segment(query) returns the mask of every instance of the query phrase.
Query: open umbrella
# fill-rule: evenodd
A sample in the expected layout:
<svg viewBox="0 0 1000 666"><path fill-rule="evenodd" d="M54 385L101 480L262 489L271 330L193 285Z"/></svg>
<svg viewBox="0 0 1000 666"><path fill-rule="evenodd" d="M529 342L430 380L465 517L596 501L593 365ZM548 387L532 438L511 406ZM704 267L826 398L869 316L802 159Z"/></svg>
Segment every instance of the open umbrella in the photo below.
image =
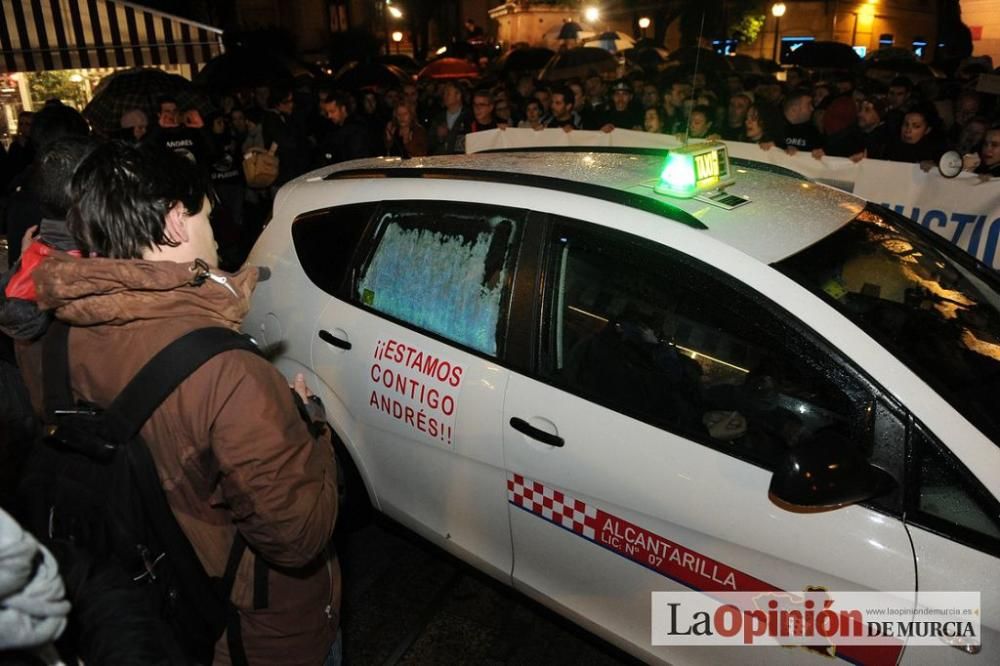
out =
<svg viewBox="0 0 1000 666"><path fill-rule="evenodd" d="M433 79L437 80L450 79L479 78L480 74L478 67L474 64L468 61L457 58L446 58L448 57L435 60L426 65L418 74L418 79Z"/></svg>
<svg viewBox="0 0 1000 666"><path fill-rule="evenodd" d="M642 47L637 46L631 49L627 49L622 52L627 62L640 66L647 74L655 73L663 69L666 65L669 53L666 49L646 46Z"/></svg>
<svg viewBox="0 0 1000 666"><path fill-rule="evenodd" d="M541 72L539 79L545 81L553 81L571 78L585 78L593 72L606 77L615 76L618 70L618 62L614 55L604 49L583 47L576 47L556 54Z"/></svg>
<svg viewBox="0 0 1000 666"><path fill-rule="evenodd" d="M193 79L197 86L210 90L230 91L245 88L280 83L291 85L293 80L301 76L311 77L312 73L302 65L290 57L270 51L245 48L235 48L210 60Z"/></svg>
<svg viewBox="0 0 1000 666"><path fill-rule="evenodd" d="M589 47L595 47L602 48L613 53L622 50L633 48L635 41L630 37L614 31L608 31L584 40L583 45Z"/></svg>
<svg viewBox="0 0 1000 666"><path fill-rule="evenodd" d="M709 49L691 46L678 49L670 52L666 65L663 71L665 77L673 77L690 78L696 71L704 73L706 77L716 80L721 80L733 72L733 66L730 58Z"/></svg>
<svg viewBox="0 0 1000 666"><path fill-rule="evenodd" d="M421 65L411 56L404 54L389 54L377 56L373 61L377 63L392 65L402 70L407 74L414 77L421 69Z"/></svg>
<svg viewBox="0 0 1000 666"><path fill-rule="evenodd" d="M896 59L873 60L863 65L864 75L868 78L888 86L893 79L899 76L905 76L916 84L929 79L939 79L944 78L944 74L930 65L918 61L914 59L906 60L900 58Z"/></svg>
<svg viewBox="0 0 1000 666"><path fill-rule="evenodd" d="M583 30L579 23L572 21L565 21L562 25L558 34L557 38L561 40L570 40L577 39L580 32Z"/></svg>
<svg viewBox="0 0 1000 666"><path fill-rule="evenodd" d="M145 112L151 124L155 123L158 99L163 96L175 97L180 109L193 108L198 110L203 117L215 109L207 96L196 89L191 82L178 75L170 74L156 68L136 68L112 73L101 80L95 89L94 95L82 113L97 133L107 135L119 129L122 113L132 109L138 109Z"/></svg>
<svg viewBox="0 0 1000 666"><path fill-rule="evenodd" d="M504 75L521 72L535 72L542 69L549 61L555 53L552 49L541 47L525 47L511 50L499 57L493 64L493 70Z"/></svg>
<svg viewBox="0 0 1000 666"><path fill-rule="evenodd" d="M338 87L348 90L358 90L368 88L388 89L400 86L408 81L412 82L412 77L398 67L390 64L380 63L365 63L353 62L344 66L336 75L335 82Z"/></svg>
<svg viewBox="0 0 1000 666"><path fill-rule="evenodd" d="M839 42L825 41L811 41L804 43L782 59L782 63L800 66L811 69L826 70L854 70L862 60L851 46Z"/></svg>

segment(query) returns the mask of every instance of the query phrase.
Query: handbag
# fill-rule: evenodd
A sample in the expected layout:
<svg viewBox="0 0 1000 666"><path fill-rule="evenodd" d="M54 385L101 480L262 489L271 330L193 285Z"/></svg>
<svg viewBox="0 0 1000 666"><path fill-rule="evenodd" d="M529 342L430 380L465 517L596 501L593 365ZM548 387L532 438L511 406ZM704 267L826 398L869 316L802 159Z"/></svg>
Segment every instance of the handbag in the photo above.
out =
<svg viewBox="0 0 1000 666"><path fill-rule="evenodd" d="M264 188L269 187L276 181L279 171L279 159L276 155L277 143L272 143L268 151L253 149L244 156L243 170L247 186L253 188Z"/></svg>

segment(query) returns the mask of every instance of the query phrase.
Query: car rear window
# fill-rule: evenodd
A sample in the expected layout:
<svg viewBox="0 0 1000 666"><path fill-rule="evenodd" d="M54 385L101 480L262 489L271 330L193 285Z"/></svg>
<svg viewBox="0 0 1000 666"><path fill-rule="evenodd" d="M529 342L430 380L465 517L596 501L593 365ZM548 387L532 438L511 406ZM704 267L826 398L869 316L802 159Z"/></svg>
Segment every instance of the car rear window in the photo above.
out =
<svg viewBox="0 0 1000 666"><path fill-rule="evenodd" d="M297 218L292 225L292 237L295 250L305 273L312 282L332 296L340 295L342 285L350 267L351 259L365 228L378 206L376 202L341 206L308 213Z"/></svg>
<svg viewBox="0 0 1000 666"><path fill-rule="evenodd" d="M443 337L476 351L493 356L498 354L502 305L508 292L508 283L512 270L513 249L523 212L445 204L413 203L385 207L379 218L376 244L368 261L358 277L354 296L363 304L389 316Z"/></svg>

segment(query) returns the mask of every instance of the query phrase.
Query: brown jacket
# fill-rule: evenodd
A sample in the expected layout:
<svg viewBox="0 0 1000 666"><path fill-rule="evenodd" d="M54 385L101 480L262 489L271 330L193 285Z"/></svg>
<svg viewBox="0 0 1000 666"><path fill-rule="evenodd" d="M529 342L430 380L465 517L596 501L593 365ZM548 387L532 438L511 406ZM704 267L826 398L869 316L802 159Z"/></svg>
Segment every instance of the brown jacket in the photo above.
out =
<svg viewBox="0 0 1000 666"><path fill-rule="evenodd" d="M237 349L216 355L183 382L151 417L140 433L150 448L172 511L211 576L221 576L237 528L253 550L243 556L232 597L241 610L243 640L250 664L320 666L334 639L339 617L340 580L338 563L328 546L336 516L335 470L330 442L313 440L296 409L286 381L265 359ZM247 311L258 273L253 267L231 275L206 271L203 266L163 262L78 259L61 254L45 260L34 272L39 304L74 326L69 337L71 380L76 397L105 407L158 350L190 330L210 325L237 329ZM253 561L258 554L274 566L269 573L269 608L252 611ZM40 344L19 350L36 409L40 409ZM224 637L217 646L215 664L230 663Z"/></svg>

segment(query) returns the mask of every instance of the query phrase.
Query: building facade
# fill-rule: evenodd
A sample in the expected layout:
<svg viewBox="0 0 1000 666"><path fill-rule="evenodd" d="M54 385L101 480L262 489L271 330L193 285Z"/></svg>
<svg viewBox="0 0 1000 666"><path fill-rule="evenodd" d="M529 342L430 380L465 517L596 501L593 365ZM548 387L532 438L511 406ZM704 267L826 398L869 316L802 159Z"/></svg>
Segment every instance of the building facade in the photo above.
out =
<svg viewBox="0 0 1000 666"><path fill-rule="evenodd" d="M773 53L780 52L782 40L808 39L837 41L853 45L860 52L867 53L887 45L909 49L918 48L923 59L930 59L937 40L937 0L863 0L857 1L831 0L784 0L785 14L779 19L768 13L761 31L753 42L734 45L735 51L756 57L771 58ZM552 48L558 44L553 38L564 21L577 21L585 30L599 32L613 30L636 36L641 10L606 8L598 22L592 25L586 23L578 7L510 0L489 10L498 40L505 44L524 43ZM666 29L666 48L673 49L681 45L677 20ZM992 3L996 0L971 0L975 2ZM724 37L720 35L708 35L710 39ZM1000 28L1000 14L995 20Z"/></svg>

